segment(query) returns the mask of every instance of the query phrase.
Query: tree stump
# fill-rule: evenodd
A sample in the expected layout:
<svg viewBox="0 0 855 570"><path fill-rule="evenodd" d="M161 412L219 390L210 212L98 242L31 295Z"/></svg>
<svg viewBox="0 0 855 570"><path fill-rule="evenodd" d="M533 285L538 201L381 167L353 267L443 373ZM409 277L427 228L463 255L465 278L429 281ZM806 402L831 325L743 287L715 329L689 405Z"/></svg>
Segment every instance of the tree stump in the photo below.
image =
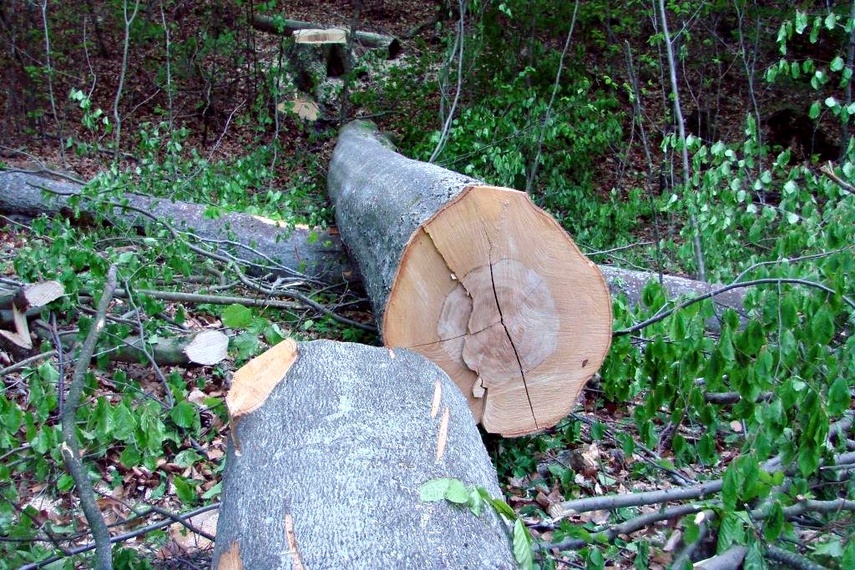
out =
<svg viewBox="0 0 855 570"><path fill-rule="evenodd" d="M446 502L421 502L420 487L434 478L451 477L486 489L493 497L501 497L496 475L465 401L447 375L426 359L410 351L326 341L298 343L286 340L238 370L227 400L233 424L224 477L213 568L289 568L515 568L514 559L505 524L488 508L477 517L464 507Z"/></svg>
<svg viewBox="0 0 855 570"><path fill-rule="evenodd" d="M554 425L572 409L578 394L603 361L611 341L611 308L609 291L599 269L585 258L557 222L531 202L526 194L511 189L486 186L476 180L427 163L410 160L395 152L369 123L355 122L343 128L329 168L328 185L340 233L363 277L387 346L410 348L430 358L452 378L469 401L470 409L487 431L509 435L528 434Z"/></svg>

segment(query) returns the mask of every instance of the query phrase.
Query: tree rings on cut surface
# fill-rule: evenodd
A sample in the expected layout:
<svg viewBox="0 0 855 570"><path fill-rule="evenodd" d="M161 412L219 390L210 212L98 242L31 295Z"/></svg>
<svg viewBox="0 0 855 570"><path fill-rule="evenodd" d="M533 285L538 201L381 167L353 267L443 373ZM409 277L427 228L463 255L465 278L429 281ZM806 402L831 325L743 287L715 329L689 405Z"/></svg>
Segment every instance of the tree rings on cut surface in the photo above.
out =
<svg viewBox="0 0 855 570"><path fill-rule="evenodd" d="M608 350L611 338L611 306L609 291L599 269L583 255L558 223L532 203L525 193L503 188L476 185L467 187L416 230L403 253L388 300L383 325L385 343L391 347L409 347L425 355L446 371L466 396L475 418L490 432L515 436L551 427L568 414L587 380L598 370Z"/></svg>

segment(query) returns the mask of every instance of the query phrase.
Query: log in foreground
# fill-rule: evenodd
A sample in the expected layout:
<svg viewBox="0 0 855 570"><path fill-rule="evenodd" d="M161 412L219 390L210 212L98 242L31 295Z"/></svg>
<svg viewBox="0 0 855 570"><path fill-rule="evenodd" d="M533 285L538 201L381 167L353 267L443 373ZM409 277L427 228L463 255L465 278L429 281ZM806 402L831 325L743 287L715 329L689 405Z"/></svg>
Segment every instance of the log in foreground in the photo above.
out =
<svg viewBox="0 0 855 570"><path fill-rule="evenodd" d="M326 341L298 343L286 340L238 370L227 400L233 424L223 483L223 499L220 507L213 568L515 568L514 558L504 524L492 510L475 517L468 509L446 502L429 503L420 501L420 486L435 478L452 477L486 489L493 497L501 497L495 472L466 403L447 375L426 359L410 351Z"/></svg>
<svg viewBox="0 0 855 570"><path fill-rule="evenodd" d="M387 347L408 347L432 359L453 379L468 400L473 414L489 432L518 436L551 427L568 414L587 380L600 368L611 341L611 305L608 287L596 266L585 258L558 223L531 202L526 193L484 185L470 178L427 163L407 159L394 151L369 123L355 122L343 128L330 163L328 186L342 238L360 270Z"/></svg>

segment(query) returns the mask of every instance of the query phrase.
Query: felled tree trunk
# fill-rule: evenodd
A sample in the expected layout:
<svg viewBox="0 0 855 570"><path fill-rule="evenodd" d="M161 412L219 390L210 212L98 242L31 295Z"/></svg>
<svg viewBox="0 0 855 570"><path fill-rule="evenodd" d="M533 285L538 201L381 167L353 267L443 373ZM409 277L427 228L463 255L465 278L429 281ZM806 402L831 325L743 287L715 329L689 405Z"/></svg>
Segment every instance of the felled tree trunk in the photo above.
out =
<svg viewBox="0 0 855 570"><path fill-rule="evenodd" d="M469 401L473 414L489 432L516 436L551 427L568 414L587 380L599 369L611 342L611 306L608 288L598 268L583 255L555 220L534 205L524 192L487 186L470 178L430 164L407 159L389 147L370 124L357 121L343 128L329 166L328 189L334 203L339 230L362 274L387 346L411 348L433 360L453 379Z"/></svg>
<svg viewBox="0 0 855 570"><path fill-rule="evenodd" d="M239 369L226 399L233 424L225 470L213 568L259 569L280 568L514 568L514 560L504 523L488 508L478 517L465 508L445 502L428 503L420 500L420 486L434 479L448 476L485 489L494 497L500 496L496 475L464 399L445 373L414 352L327 341L300 343L286 340Z"/></svg>
<svg viewBox="0 0 855 570"><path fill-rule="evenodd" d="M284 19L277 19L260 15L255 15L252 22L253 28L268 33L280 35L290 35L302 30L309 30L324 29L328 27L318 23ZM354 33L354 38L358 44L367 48L385 50L388 58L393 60L401 51L402 47L400 41L394 37L363 31L358 31Z"/></svg>
<svg viewBox="0 0 855 570"><path fill-rule="evenodd" d="M161 199L129 193L122 196L130 208L115 207L107 219L113 222L124 222L143 228L154 222L139 212L146 212L156 219L171 223L177 229L188 232L214 246L216 250L232 256L256 268L258 272L301 278L326 284L345 284L357 278L336 232L298 227L291 228L284 224L254 215L227 212L215 218L205 216L207 206L175 200ZM67 200L81 192L82 187L78 184L25 173L13 172L0 172L0 213L34 217L42 214L71 216L72 212ZM80 205L80 211L90 219L94 214L87 209L88 204L84 201Z"/></svg>
<svg viewBox="0 0 855 570"><path fill-rule="evenodd" d="M185 202L154 199L128 193L127 198L130 205L150 211L154 215L205 239L221 240L219 246L245 263L259 265L265 273L288 277L298 272L325 285L359 287L362 279L348 257L337 231L311 230L299 227L290 231L271 221L250 214L228 213L216 219L204 218L205 206ZM58 181L32 174L0 172L0 214L33 217L40 215L71 215L71 210L67 206L68 197L81 192L80 184ZM599 265L613 296L624 294L632 307L642 302L642 289L647 282L659 278L655 273L631 270L607 265ZM670 298L707 293L711 284L665 274L663 283ZM736 289L714 299L717 305L743 312L744 290ZM116 208L116 220L124 219L143 229L151 221L136 213ZM43 195L41 188L50 189L55 194ZM270 265L269 258L278 261L280 266ZM86 212L85 202L80 211Z"/></svg>

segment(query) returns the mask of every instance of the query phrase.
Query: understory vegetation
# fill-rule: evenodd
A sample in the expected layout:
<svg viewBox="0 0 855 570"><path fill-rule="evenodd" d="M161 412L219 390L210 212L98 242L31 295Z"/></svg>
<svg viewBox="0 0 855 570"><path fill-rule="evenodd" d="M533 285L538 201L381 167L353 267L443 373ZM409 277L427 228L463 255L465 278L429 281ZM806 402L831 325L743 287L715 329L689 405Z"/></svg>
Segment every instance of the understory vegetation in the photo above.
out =
<svg viewBox="0 0 855 570"><path fill-rule="evenodd" d="M83 185L81 193L56 215L0 215L0 284L11 286L57 279L66 293L39 314L32 351L0 345L0 568L71 568L95 564L91 521L81 513L81 483L67 468L63 452L69 387L77 381L83 394L72 419L85 480L113 538L112 562L118 568L149 568L183 556L187 567L206 564L171 524L209 512L219 497L228 422L224 399L232 372L285 337L379 343L362 291L304 280L299 274L248 266L187 229L139 212L145 224L114 214L131 211L129 193L202 204L209 219L237 211L315 230L308 239L319 239L335 220L326 195L326 167L342 117L373 119L404 154L498 185L523 190L558 220L593 262L651 272L638 304L621 295L613 300L614 335L607 361L588 385L577 411L546 433L510 440L484 435L514 516L528 527L534 555L522 565L544 568L688 568L697 560L734 552L744 567L855 568L855 406L855 143L852 138L855 6L772 2L586 2L522 1L400 2L320 3L310 10L287 2L202 2L109 0L72 8L71 3L14 1L0 7L6 79L0 177L25 171ZM390 61L364 49L313 122L282 106L297 93L282 81L292 43L251 27L257 14L396 33L404 42L403 54ZM133 336L147 346L206 328L227 331L230 358L204 368L158 364L151 351L130 362L112 357ZM673 298L661 280L667 274L692 277L712 284L702 298ZM716 304L719 293L743 293L741 313ZM103 329L91 334L104 295L115 297ZM635 493L637 502L595 501ZM84 354L86 336L98 342Z"/></svg>

